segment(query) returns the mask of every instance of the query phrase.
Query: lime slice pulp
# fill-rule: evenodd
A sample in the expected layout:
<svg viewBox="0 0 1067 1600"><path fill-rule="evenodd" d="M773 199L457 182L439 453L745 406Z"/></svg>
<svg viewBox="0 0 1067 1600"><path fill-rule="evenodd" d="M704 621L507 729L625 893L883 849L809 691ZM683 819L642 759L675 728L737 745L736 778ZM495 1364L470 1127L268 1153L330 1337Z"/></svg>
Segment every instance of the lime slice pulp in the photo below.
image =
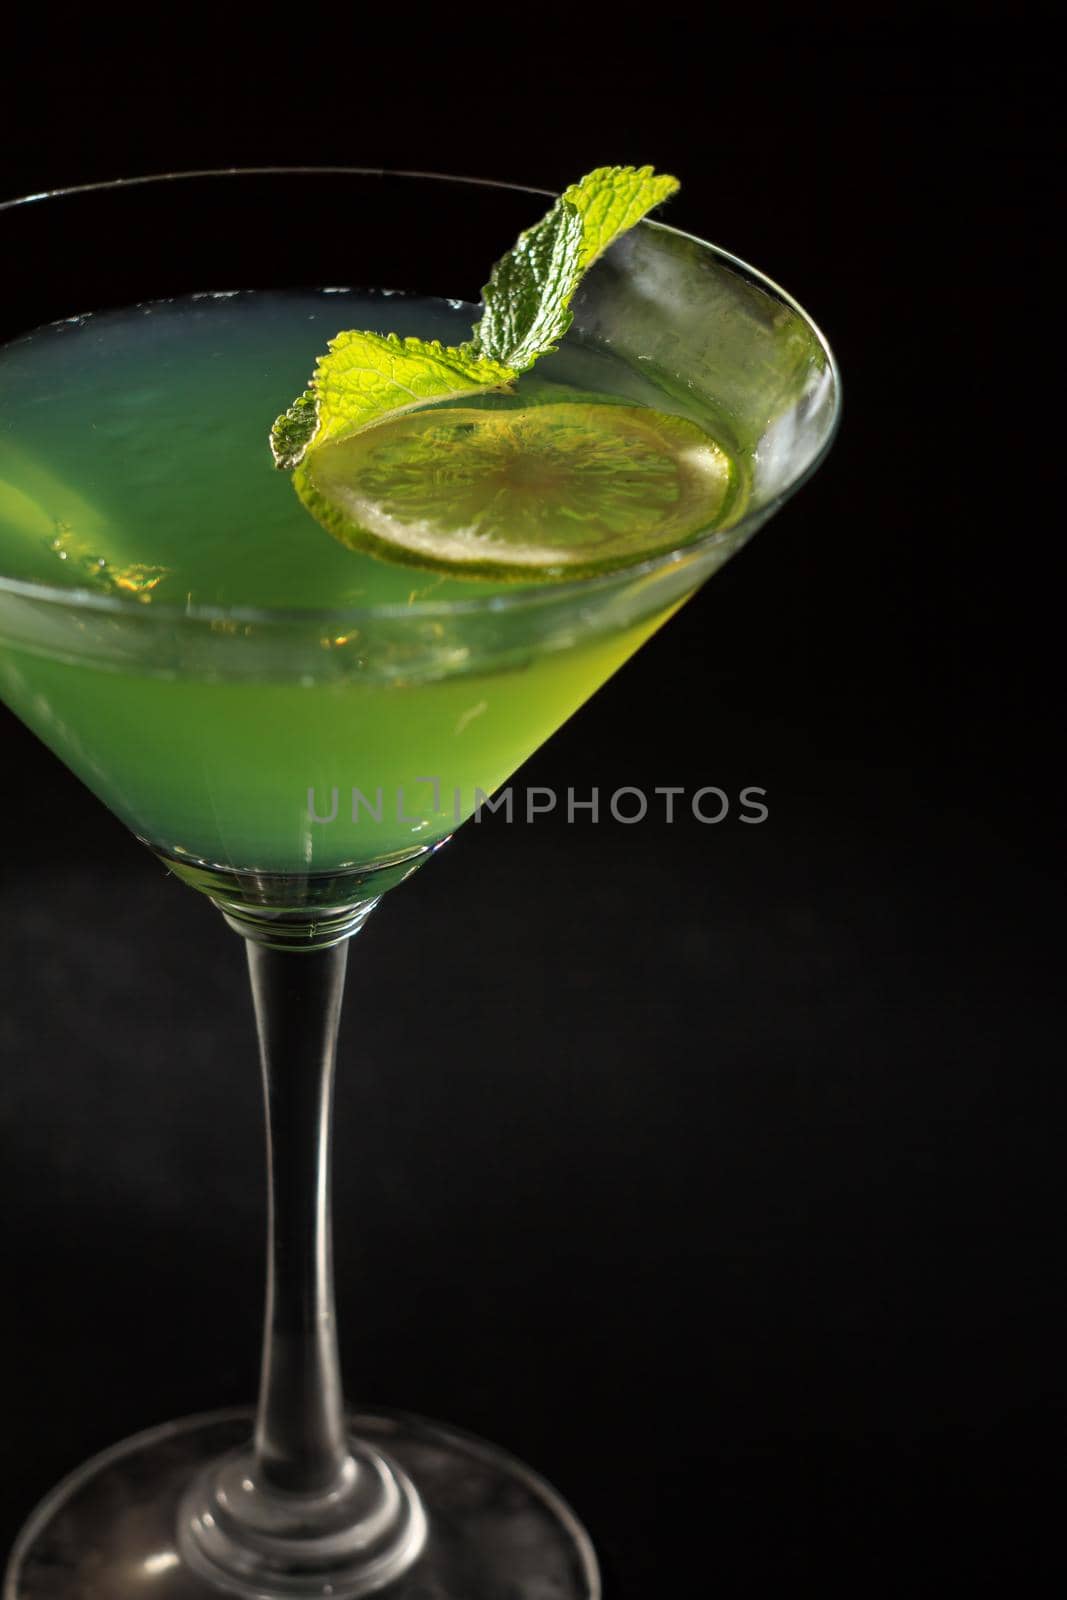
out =
<svg viewBox="0 0 1067 1600"><path fill-rule="evenodd" d="M565 402L514 409L452 407L410 412L312 450L301 469L298 487L315 515L344 543L393 561L463 576L544 581L588 576L626 566L682 545L723 519L735 496L738 474L729 454L694 422L641 406Z"/></svg>

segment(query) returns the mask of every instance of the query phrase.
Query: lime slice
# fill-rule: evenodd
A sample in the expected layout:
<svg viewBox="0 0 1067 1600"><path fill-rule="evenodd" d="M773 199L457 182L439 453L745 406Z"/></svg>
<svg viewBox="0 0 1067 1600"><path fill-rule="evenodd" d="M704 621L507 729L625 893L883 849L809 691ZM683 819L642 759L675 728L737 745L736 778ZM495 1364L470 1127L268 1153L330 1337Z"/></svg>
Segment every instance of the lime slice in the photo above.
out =
<svg viewBox="0 0 1067 1600"><path fill-rule="evenodd" d="M567 402L495 411L463 406L408 413L311 450L298 474L300 491L317 517L344 543L395 562L471 577L550 580L583 577L625 566L678 546L720 521L736 495L737 473L728 453L692 421L640 407Z"/></svg>

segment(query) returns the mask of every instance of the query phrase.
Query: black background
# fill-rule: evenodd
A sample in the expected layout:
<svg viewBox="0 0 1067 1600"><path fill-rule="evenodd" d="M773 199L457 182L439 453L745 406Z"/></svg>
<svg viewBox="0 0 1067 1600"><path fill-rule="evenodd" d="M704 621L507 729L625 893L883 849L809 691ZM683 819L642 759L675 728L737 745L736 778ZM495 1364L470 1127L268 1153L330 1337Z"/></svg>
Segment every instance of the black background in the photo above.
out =
<svg viewBox="0 0 1067 1600"><path fill-rule="evenodd" d="M846 420L831 458L793 504L522 771L525 784L766 786L767 824L472 826L383 910L353 948L339 1087L337 1249L346 1379L352 1398L420 1410L493 1437L545 1471L585 1515L605 1559L609 1600L786 1592L1033 1593L1056 1557L1049 1453L1061 1433L1055 950L1052 890L1056 721L1051 593L1040 556L1059 530L1028 503L1033 479L1056 453L1056 414L1034 380L1061 361L1062 316L1043 274L1054 174L1050 48L1040 7L991 21L934 10L866 21L637 17L581 23L510 8L495 28L479 16L330 20L157 13L143 35L56 15L8 55L2 193L176 166L325 161L494 176L556 189L599 162L650 161L684 180L670 219L769 270L825 327L845 374ZM207 905L183 891L5 714L0 962L3 1455L0 1545L59 1474L128 1431L253 1393L262 1282L258 1089L241 948Z"/></svg>

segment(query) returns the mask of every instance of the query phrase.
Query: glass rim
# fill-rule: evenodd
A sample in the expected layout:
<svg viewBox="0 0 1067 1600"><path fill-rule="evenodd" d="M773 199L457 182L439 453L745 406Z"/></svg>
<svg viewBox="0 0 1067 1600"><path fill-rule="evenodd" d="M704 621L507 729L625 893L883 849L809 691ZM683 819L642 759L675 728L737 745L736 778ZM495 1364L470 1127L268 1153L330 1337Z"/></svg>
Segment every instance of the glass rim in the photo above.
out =
<svg viewBox="0 0 1067 1600"><path fill-rule="evenodd" d="M677 547L591 577L530 583L515 580L513 591L449 601L392 602L377 606L316 608L157 603L147 607L138 599L15 579L0 573L0 593L60 607L165 624L217 624L222 621L291 627L303 623L353 626L373 620L427 620L491 611L499 613L596 594L621 582L643 579L672 566L693 563L725 541L742 544L751 529L767 521L816 472L834 442L841 416L841 378L836 358L821 328L799 302L766 274L730 252L686 231L647 219L637 225L684 239L715 257L726 269L751 282L794 311L816 337L833 381L833 411L824 440L804 469L772 498L725 529L714 529ZM48 189L0 201L0 215L49 200L164 183L207 178L334 176L422 180L504 190L553 199L552 190L506 181L411 169L304 164L205 168L157 172Z"/></svg>

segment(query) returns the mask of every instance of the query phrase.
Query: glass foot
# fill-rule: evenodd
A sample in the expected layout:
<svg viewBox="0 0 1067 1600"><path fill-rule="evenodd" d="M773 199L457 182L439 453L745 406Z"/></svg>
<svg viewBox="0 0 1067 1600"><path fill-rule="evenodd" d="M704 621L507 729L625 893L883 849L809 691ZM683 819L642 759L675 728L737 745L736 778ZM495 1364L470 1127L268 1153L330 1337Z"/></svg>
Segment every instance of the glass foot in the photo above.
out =
<svg viewBox="0 0 1067 1600"><path fill-rule="evenodd" d="M602 1600L597 1563L587 1535L563 1501L527 1467L483 1441L407 1415L372 1412L350 1418L354 1436L391 1466L401 1484L410 1481L428 1525L421 1551L399 1578L386 1571L352 1590L340 1575L317 1583L306 1573L268 1580L209 1577L193 1549L195 1567L187 1563L188 1540L178 1534L192 1486L214 1461L249 1444L251 1412L231 1411L189 1418L134 1436L87 1463L58 1486L33 1513L17 1541L4 1583L3 1600L209 1600L227 1593L268 1600L300 1593L330 1600L371 1593L394 1600Z"/></svg>

